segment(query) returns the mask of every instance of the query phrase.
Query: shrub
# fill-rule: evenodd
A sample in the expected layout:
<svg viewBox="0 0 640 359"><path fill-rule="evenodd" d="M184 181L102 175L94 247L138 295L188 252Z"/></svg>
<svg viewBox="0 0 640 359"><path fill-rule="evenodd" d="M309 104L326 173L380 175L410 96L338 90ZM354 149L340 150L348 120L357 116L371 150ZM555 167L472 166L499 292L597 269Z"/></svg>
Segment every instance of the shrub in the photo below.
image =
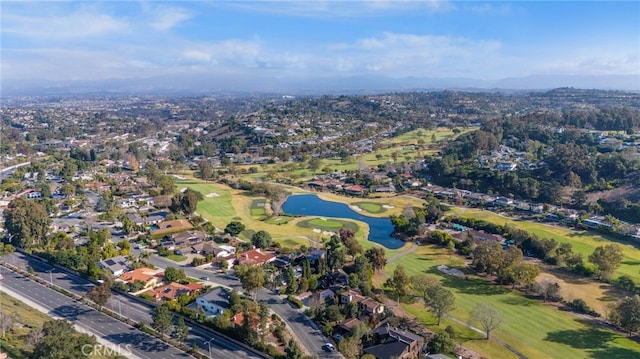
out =
<svg viewBox="0 0 640 359"><path fill-rule="evenodd" d="M600 314L596 312L591 308L590 308L584 300L580 298L577 298L572 301L566 304L576 312L593 316L598 317L600 317Z"/></svg>

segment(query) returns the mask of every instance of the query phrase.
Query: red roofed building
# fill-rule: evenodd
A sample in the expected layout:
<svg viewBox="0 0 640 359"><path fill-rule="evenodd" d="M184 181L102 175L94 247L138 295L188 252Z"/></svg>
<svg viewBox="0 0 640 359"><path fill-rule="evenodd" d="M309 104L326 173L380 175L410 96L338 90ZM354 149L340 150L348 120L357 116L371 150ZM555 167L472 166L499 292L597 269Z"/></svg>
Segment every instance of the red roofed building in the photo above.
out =
<svg viewBox="0 0 640 359"><path fill-rule="evenodd" d="M144 283L144 288L152 288L156 286L163 280L164 276L164 272L160 272L156 270L148 268L138 268L131 271L124 273L117 279L131 285L136 281L140 281Z"/></svg>
<svg viewBox="0 0 640 359"><path fill-rule="evenodd" d="M366 188L362 186L358 185L351 185L353 186L348 186L344 188L345 193L353 195L362 195L366 193Z"/></svg>
<svg viewBox="0 0 640 359"><path fill-rule="evenodd" d="M251 264L262 265L266 263L269 263L275 260L276 258L272 253L264 252L260 248L250 250L240 253L238 257L235 262L239 265L246 264Z"/></svg>
<svg viewBox="0 0 640 359"><path fill-rule="evenodd" d="M181 295L189 295L197 291L203 287L203 285L199 283L190 283L186 285L174 282L169 283L169 284L153 289L148 292L153 296L155 301L168 300L173 300L177 299Z"/></svg>

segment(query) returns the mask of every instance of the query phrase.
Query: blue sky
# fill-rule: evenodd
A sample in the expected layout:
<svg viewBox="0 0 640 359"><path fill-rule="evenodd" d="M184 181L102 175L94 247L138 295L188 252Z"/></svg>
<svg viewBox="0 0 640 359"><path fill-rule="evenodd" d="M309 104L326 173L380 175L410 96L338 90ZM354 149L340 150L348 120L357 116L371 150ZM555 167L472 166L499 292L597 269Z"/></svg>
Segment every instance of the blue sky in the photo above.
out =
<svg viewBox="0 0 640 359"><path fill-rule="evenodd" d="M489 1L296 1L177 1L171 2L149 1L49 1L39 2L2 0L1 5L1 81L90 81L112 79L135 79L162 76L207 76L225 78L254 76L262 81L301 80L359 77L384 78L465 78L492 81L504 78L537 75L629 75L640 80L640 1Z"/></svg>

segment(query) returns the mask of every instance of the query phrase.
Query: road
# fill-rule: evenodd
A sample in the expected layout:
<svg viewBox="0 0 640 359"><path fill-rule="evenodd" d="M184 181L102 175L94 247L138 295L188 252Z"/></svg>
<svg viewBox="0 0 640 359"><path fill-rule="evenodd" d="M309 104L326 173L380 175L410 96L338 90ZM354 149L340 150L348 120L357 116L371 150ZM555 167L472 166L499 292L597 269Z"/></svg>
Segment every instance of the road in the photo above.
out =
<svg viewBox="0 0 640 359"><path fill-rule="evenodd" d="M266 301L274 312L287 324L293 334L297 336L299 342L310 355L325 358L343 358L339 352L326 352L321 348L327 339L309 318L299 309L295 308L289 303L284 300L284 296L273 293L266 289L262 289L257 294L257 299L261 301ZM181 265L168 259L154 255L149 259L153 265L160 268L165 268L169 266L182 268L188 276L195 278L209 277L211 284L216 285L221 285L241 291L242 287L239 281L229 276L197 268L187 265Z"/></svg>
<svg viewBox="0 0 640 359"><path fill-rule="evenodd" d="M12 253L2 258L8 263L23 268L31 266L37 276L46 281L53 281L53 284L80 296L84 295L94 284L78 276L58 270L46 263L18 253ZM206 330L196 327L189 326L189 334L186 343L190 346L197 344L202 354L209 355L208 343L211 338L211 358L217 358L243 359L250 358L262 358L233 342L212 331ZM114 291L106 307L136 322L143 321L148 324L152 322L152 307L136 301Z"/></svg>
<svg viewBox="0 0 640 359"><path fill-rule="evenodd" d="M3 268L3 278L0 284L0 290L7 289L24 297L35 303L39 306L49 311L50 315L66 319L91 333L112 343L119 344L123 354L132 354L136 357L144 359L153 359L161 357L184 358L191 356L116 319L110 317L36 282L16 273Z"/></svg>

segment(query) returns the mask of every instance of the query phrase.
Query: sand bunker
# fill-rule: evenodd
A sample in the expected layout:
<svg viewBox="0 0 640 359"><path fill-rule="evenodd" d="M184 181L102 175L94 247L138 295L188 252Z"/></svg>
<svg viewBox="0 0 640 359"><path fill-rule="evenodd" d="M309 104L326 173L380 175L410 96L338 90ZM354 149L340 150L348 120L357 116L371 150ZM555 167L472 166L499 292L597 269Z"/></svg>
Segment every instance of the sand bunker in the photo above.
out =
<svg viewBox="0 0 640 359"><path fill-rule="evenodd" d="M446 274L456 276L463 276L464 274L463 272L459 270L454 268L450 268L444 265L441 265L437 267L438 270Z"/></svg>
<svg viewBox="0 0 640 359"><path fill-rule="evenodd" d="M213 192L206 195L207 198L217 197L221 196L217 193Z"/></svg>
<svg viewBox="0 0 640 359"><path fill-rule="evenodd" d="M395 208L394 206L390 205L382 205L382 207L386 209L390 209Z"/></svg>
<svg viewBox="0 0 640 359"><path fill-rule="evenodd" d="M322 232L321 229L315 228L313 230L314 233L321 233Z"/></svg>
<svg viewBox="0 0 640 359"><path fill-rule="evenodd" d="M363 209L358 206L352 206L352 208L356 211L361 212L362 210Z"/></svg>

